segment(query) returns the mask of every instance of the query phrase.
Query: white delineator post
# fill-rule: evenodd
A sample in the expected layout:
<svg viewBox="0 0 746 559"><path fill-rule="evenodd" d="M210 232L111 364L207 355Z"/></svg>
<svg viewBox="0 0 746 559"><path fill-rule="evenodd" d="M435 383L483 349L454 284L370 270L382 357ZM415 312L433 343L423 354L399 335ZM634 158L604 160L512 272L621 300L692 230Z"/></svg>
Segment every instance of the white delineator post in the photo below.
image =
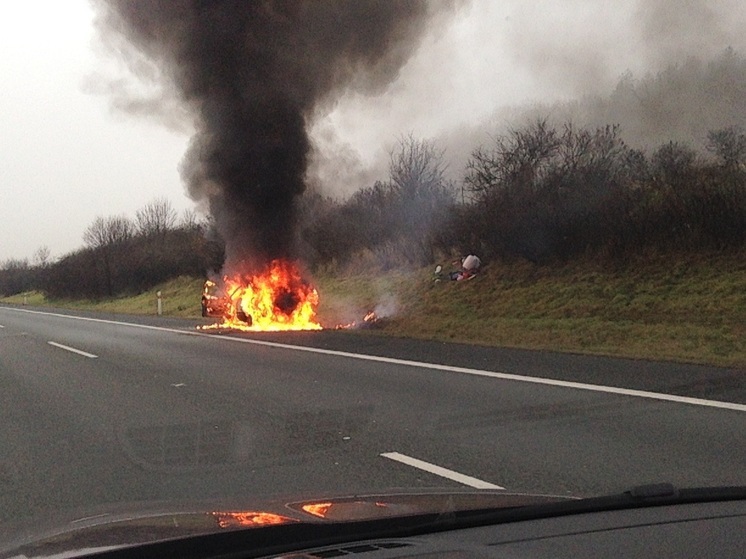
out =
<svg viewBox="0 0 746 559"><path fill-rule="evenodd" d="M162 293L160 290L156 292L157 298L157 315L160 316L162 315Z"/></svg>

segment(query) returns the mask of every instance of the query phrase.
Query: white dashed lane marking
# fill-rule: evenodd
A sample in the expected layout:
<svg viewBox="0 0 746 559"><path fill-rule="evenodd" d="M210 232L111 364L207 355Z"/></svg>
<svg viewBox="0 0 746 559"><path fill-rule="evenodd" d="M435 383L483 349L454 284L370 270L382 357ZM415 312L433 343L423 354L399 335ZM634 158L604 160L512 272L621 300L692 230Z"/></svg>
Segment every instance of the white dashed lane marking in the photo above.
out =
<svg viewBox="0 0 746 559"><path fill-rule="evenodd" d="M462 484L471 487L479 489L496 489L501 490L505 488L452 470L396 452L389 452L380 454L381 456L433 474Z"/></svg>
<svg viewBox="0 0 746 559"><path fill-rule="evenodd" d="M78 349L51 341L47 341L48 344L61 349L83 356L89 358L97 358L98 356Z"/></svg>

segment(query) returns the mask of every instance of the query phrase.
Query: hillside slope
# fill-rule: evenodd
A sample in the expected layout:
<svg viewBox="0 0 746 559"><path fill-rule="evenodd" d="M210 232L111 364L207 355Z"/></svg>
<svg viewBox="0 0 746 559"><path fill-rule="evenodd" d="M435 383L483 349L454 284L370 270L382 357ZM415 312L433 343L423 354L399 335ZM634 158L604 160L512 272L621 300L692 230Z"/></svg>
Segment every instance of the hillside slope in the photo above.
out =
<svg viewBox="0 0 746 559"><path fill-rule="evenodd" d="M705 363L746 368L746 257L743 253L668 257L649 257L613 266L593 261L541 267L524 262L486 263L481 274L467 282L433 281L432 269L359 275L321 275L314 278L320 294L319 320L327 328L360 320L367 311L374 310L382 319L364 333L502 346ZM201 278L180 277L137 296L100 301L51 301L34 292L0 300L9 303L41 305L140 314L156 314L156 291L162 291L164 316L200 317Z"/></svg>

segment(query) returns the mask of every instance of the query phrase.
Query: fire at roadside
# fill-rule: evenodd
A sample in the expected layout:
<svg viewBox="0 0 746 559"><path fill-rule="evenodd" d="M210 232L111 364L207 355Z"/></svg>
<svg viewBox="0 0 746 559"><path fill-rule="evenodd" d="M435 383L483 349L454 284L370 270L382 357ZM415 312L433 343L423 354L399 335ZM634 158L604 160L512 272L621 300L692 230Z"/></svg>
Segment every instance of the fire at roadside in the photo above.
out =
<svg viewBox="0 0 746 559"><path fill-rule="evenodd" d="M334 327L335 330L358 329L367 329L381 326L381 318L373 310L366 313L361 321L354 321L344 324L339 324Z"/></svg>
<svg viewBox="0 0 746 559"><path fill-rule="evenodd" d="M258 274L227 276L220 283L209 280L205 283L202 296L202 315L220 318L220 322L211 325L197 326L200 330L223 329L250 331L322 330L316 318L319 299L318 291L301 277L298 267L291 262L282 260L273 260L265 270Z"/></svg>
<svg viewBox="0 0 746 559"><path fill-rule="evenodd" d="M204 285L202 296L202 317L217 317L220 321L213 324L197 326L199 330L229 330L263 332L318 330L324 329L317 319L319 292L301 276L298 266L289 261L275 260L260 274L226 276L219 281L207 280ZM378 314L369 310L361 320L333 326L335 330L370 328L380 324Z"/></svg>

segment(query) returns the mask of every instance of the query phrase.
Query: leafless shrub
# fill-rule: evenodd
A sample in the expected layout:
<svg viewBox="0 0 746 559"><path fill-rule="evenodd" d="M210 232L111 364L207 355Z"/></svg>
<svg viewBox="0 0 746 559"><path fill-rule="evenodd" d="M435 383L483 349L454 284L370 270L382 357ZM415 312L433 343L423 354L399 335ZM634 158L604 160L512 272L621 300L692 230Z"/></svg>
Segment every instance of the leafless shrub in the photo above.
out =
<svg viewBox="0 0 746 559"><path fill-rule="evenodd" d="M523 129L511 129L508 134L494 138L493 145L488 148L481 146L474 151L467 164L465 183L470 191L482 200L495 190L522 191L533 189L545 178L548 171L548 164L560 148L561 140L554 129L549 126L546 119L539 119Z"/></svg>
<svg viewBox="0 0 746 559"><path fill-rule="evenodd" d="M120 245L131 239L134 233L135 229L131 220L124 216L118 216L104 217L98 216L86 229L83 234L83 239L86 245L91 248L99 248Z"/></svg>
<svg viewBox="0 0 746 559"><path fill-rule="evenodd" d="M343 203L327 200L321 212L304 230L304 240L313 250L317 264L322 265L335 261L340 263L360 254L380 254L375 263L379 268L388 266L387 262L402 264L423 264L432 261L437 229L444 221L444 217L454 205L454 187L445 177L446 167L443 154L432 141L418 139L411 134L399 138L399 142L390 154L389 180L377 182L371 187L360 190Z"/></svg>
<svg viewBox="0 0 746 559"><path fill-rule="evenodd" d="M189 231L197 231L203 229L204 223L200 219L196 211L192 209L187 209L183 211L183 212L177 224L177 228Z"/></svg>
<svg viewBox="0 0 746 559"><path fill-rule="evenodd" d="M12 258L0 263L0 295L5 296L16 294L31 289L33 284L32 269L27 259L16 259Z"/></svg>
<svg viewBox="0 0 746 559"><path fill-rule="evenodd" d="M137 210L135 222L136 227L139 234L145 236L162 236L168 231L173 229L177 222L178 216L176 211L169 200L165 198L156 198L143 207Z"/></svg>
<svg viewBox="0 0 746 559"><path fill-rule="evenodd" d="M46 268L50 264L50 260L51 252L48 246L44 245L37 249L34 253L32 260L35 266L42 268Z"/></svg>

